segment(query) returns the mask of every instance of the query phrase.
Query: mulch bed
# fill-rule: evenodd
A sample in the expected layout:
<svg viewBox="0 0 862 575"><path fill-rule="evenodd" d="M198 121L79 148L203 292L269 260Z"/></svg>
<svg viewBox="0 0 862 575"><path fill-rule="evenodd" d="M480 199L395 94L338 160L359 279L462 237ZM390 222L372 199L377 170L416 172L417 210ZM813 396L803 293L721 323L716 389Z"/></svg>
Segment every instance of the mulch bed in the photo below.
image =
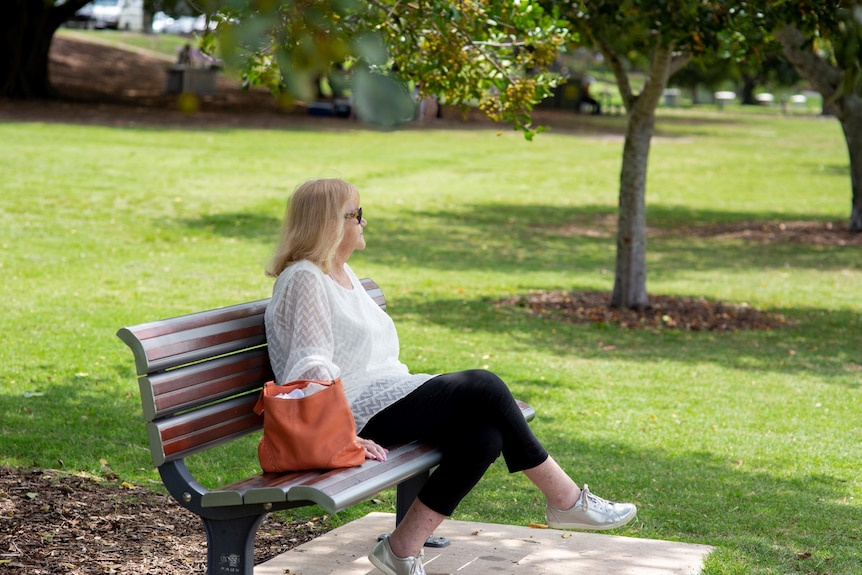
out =
<svg viewBox="0 0 862 575"><path fill-rule="evenodd" d="M4 467L0 470L0 572L14 574L153 574L164 575L204 573L206 566L206 540L200 519L177 504L169 495L123 483L118 485L93 476L50 470L21 470ZM258 530L255 548L255 564L261 563L326 532L325 521L288 522L271 513Z"/></svg>
<svg viewBox="0 0 862 575"><path fill-rule="evenodd" d="M645 310L610 308L610 292L569 292L536 290L524 295L498 301L500 306L514 306L526 308L533 314L571 323L589 323L615 325L625 328L646 329L671 329L689 331L771 330L785 326L790 322L781 314L762 311L747 306L729 304L702 298L685 298L650 294L650 307Z"/></svg>

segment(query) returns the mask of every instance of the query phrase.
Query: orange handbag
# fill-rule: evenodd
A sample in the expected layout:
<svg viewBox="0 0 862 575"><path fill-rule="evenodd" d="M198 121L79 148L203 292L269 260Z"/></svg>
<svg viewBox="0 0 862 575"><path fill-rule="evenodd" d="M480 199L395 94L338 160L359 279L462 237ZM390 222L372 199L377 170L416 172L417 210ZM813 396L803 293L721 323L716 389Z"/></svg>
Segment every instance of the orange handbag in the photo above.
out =
<svg viewBox="0 0 862 575"><path fill-rule="evenodd" d="M276 385L270 381L265 384L254 410L257 414L263 414L263 433L258 448L258 456L264 472L276 472L342 468L361 465L365 460L365 450L357 441L355 423L340 378L332 381L308 380L297 380L284 385ZM299 398L282 398L277 395L290 393L295 390L305 390L312 383L324 388Z"/></svg>

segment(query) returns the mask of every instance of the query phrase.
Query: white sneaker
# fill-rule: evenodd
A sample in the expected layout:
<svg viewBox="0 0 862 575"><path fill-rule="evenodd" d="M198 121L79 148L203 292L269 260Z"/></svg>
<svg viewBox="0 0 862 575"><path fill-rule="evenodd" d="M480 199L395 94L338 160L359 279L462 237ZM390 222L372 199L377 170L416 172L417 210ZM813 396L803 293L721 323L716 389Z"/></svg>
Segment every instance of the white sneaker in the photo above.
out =
<svg viewBox="0 0 862 575"><path fill-rule="evenodd" d="M424 550L421 550L417 556L404 558L399 557L393 553L390 545L388 535L379 542L374 547L368 557L372 564L385 574L390 575L426 575L422 560L424 556Z"/></svg>
<svg viewBox="0 0 862 575"><path fill-rule="evenodd" d="M559 529L607 530L623 526L636 517L637 513L636 505L629 503L617 503L606 500L591 493L585 483L577 501L571 509L561 510L547 506L546 513L546 520L549 527Z"/></svg>

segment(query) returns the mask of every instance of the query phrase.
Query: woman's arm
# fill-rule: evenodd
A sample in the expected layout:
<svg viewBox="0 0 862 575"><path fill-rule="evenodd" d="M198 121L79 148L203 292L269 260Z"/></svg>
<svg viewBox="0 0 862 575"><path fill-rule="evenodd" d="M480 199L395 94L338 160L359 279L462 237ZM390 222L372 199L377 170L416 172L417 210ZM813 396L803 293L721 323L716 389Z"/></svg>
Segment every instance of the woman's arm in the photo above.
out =
<svg viewBox="0 0 862 575"><path fill-rule="evenodd" d="M288 283L278 291L270 305L275 306L267 326L267 335L274 366L281 372L275 374L280 384L299 379L333 380L340 375L340 368L333 362L334 346L332 330L332 312L322 280L327 279L322 275L306 269L284 271L290 275L283 280Z"/></svg>

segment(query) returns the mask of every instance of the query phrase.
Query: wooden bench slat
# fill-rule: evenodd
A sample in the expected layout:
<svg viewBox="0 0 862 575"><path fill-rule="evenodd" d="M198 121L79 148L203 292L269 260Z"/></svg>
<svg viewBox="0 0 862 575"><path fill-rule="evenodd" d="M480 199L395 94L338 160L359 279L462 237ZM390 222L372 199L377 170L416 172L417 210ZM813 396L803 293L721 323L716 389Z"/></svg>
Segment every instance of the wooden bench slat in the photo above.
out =
<svg viewBox="0 0 862 575"><path fill-rule="evenodd" d="M271 477L261 476L256 486L244 490L244 503L249 504L278 503L286 501L318 503L330 514L350 506L347 501L358 502L397 484L439 463L440 453L433 447L416 442L390 450L386 463L368 460L360 466L345 469L323 470L305 474L297 473ZM366 496L355 498L363 490Z"/></svg>
<svg viewBox="0 0 862 575"><path fill-rule="evenodd" d="M262 417L253 412L253 408L259 396L259 392L255 391L244 395L232 398L222 402L186 413L147 423L153 461L157 467L165 462L180 459L262 429Z"/></svg>
<svg viewBox="0 0 862 575"><path fill-rule="evenodd" d="M179 332L192 330L215 323L227 323L231 321L264 314L271 297L259 300L231 305L155 321L143 323L127 329L133 332L137 338L143 341L168 335Z"/></svg>
<svg viewBox="0 0 862 575"><path fill-rule="evenodd" d="M521 411L526 421L529 422L533 420L536 416L536 412L534 408L525 402L520 400L516 400L517 404Z"/></svg>
<svg viewBox="0 0 862 575"><path fill-rule="evenodd" d="M401 482L438 465L442 457L441 451L431 445L414 443L391 450L385 462L373 461L366 461L362 466L343 470L339 473L329 473L321 475L306 483L291 487L287 493L287 501L308 501L318 504L330 513L335 513L372 496ZM247 499L255 492L251 492L246 495Z"/></svg>
<svg viewBox="0 0 862 575"><path fill-rule="evenodd" d="M386 304L385 297L381 289L376 282L369 278L364 278L359 281L367 292L381 309L386 309Z"/></svg>
<svg viewBox="0 0 862 575"><path fill-rule="evenodd" d="M265 489L277 485L289 486L309 479L320 474L320 471L314 470L312 471L301 471L285 473L260 473L230 485L210 491L204 494L201 502L203 507L219 507L223 505L238 505L244 502L245 494L256 489ZM281 496L263 501L257 503L273 503L287 501L283 490ZM236 494L240 497L239 502L235 502ZM227 497L223 497L223 493L227 493Z"/></svg>
<svg viewBox="0 0 862 575"><path fill-rule="evenodd" d="M142 377L140 381L142 404L145 420L150 421L172 414L260 388L262 382L272 380L273 376L266 346L213 360L159 373L149 377Z"/></svg>
<svg viewBox="0 0 862 575"><path fill-rule="evenodd" d="M263 315L270 299L256 301L139 325L120 329L117 334L133 351L138 375L146 375L217 356L265 344L265 336Z"/></svg>
<svg viewBox="0 0 862 575"><path fill-rule="evenodd" d="M241 492L223 489L219 489L204 493L201 498L201 506L211 508L234 507L238 507L243 505L243 495Z"/></svg>
<svg viewBox="0 0 862 575"><path fill-rule="evenodd" d="M160 338L148 340L147 356L151 366L156 366L169 362L168 366L183 365L192 362L184 358L203 354L203 359L219 354L209 351L227 346L227 349L237 348L242 349L265 343L264 326L254 317L230 321L229 323L216 324Z"/></svg>

